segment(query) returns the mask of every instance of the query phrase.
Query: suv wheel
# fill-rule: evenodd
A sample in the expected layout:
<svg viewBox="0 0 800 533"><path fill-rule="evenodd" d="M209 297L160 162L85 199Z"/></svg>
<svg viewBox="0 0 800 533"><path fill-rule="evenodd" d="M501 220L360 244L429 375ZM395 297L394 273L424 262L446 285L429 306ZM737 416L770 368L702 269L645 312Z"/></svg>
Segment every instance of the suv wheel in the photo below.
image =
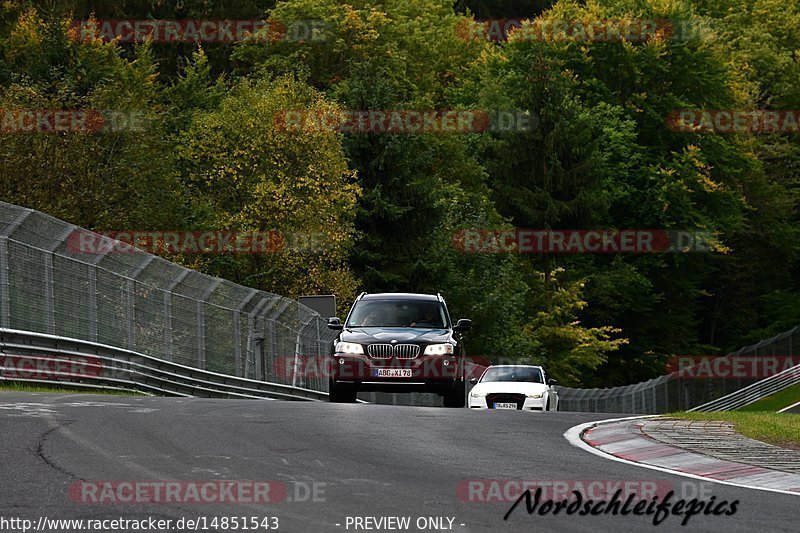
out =
<svg viewBox="0 0 800 533"><path fill-rule="evenodd" d="M465 397L466 392L465 387L465 381L461 380L453 389L445 393L443 403L444 407L453 408L462 408L466 406Z"/></svg>
<svg viewBox="0 0 800 533"><path fill-rule="evenodd" d="M351 386L340 384L338 386L334 380L329 380L329 401L332 403L355 403L357 398L357 391Z"/></svg>

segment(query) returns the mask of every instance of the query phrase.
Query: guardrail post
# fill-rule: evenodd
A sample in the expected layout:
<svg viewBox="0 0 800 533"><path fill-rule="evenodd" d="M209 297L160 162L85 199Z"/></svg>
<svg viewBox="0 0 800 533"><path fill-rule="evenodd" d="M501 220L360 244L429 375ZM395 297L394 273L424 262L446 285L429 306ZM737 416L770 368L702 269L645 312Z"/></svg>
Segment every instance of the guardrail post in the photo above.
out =
<svg viewBox="0 0 800 533"><path fill-rule="evenodd" d="M653 410L653 414L655 414L658 412L657 401L657 397L656 390L657 386L654 386L650 389L652 390Z"/></svg>
<svg viewBox="0 0 800 533"><path fill-rule="evenodd" d="M126 312L127 334L127 348L132 351L135 350L135 329L134 325L135 319L135 300L134 302L135 283L133 279L128 278L126 281Z"/></svg>
<svg viewBox="0 0 800 533"><path fill-rule="evenodd" d="M672 411L670 402L669 387L670 383L671 383L675 380L671 379L669 380L664 382L665 409L664 413L668 412Z"/></svg>
<svg viewBox="0 0 800 533"><path fill-rule="evenodd" d="M687 385L683 387L684 397L684 405L683 410L688 410L690 407L689 394Z"/></svg>
<svg viewBox="0 0 800 533"><path fill-rule="evenodd" d="M262 381L266 381L266 371L264 363L269 351L268 341L275 339L275 330L274 321L270 319L263 319L265 323L261 330L262 331L263 339L261 343L261 348L255 355L255 371L256 379Z"/></svg>
<svg viewBox="0 0 800 533"><path fill-rule="evenodd" d="M248 353L245 362L245 376L254 379L259 379L257 372L257 361L263 359L264 345L264 317L259 315L270 300L266 298L262 298L250 313L248 324L250 338L255 339L261 338L261 344L258 350L256 350L255 341L248 344ZM258 363L258 368L260 368L260 363Z"/></svg>
<svg viewBox="0 0 800 533"><path fill-rule="evenodd" d="M251 370L252 368L251 363L255 358L255 342L256 333L254 324L255 320L251 314L248 320L248 336L247 351L244 364L243 377L249 379L252 375Z"/></svg>
<svg viewBox="0 0 800 533"><path fill-rule="evenodd" d="M54 294L53 261L52 253L48 252L44 252L44 281L43 286L44 290L45 310L46 321L45 328L45 332L49 334L55 334Z"/></svg>
<svg viewBox="0 0 800 533"><path fill-rule="evenodd" d="M10 311L10 291L8 245L8 238L4 236L0 236L0 327L5 328L11 328Z"/></svg>
<svg viewBox="0 0 800 533"><path fill-rule="evenodd" d="M47 323L46 327L49 334L56 334L55 313L55 280L54 255L59 246L67 241L70 235L76 230L76 226L70 225L66 225L61 232L49 245L44 248L45 254L44 260L45 268L45 298Z"/></svg>
<svg viewBox="0 0 800 533"><path fill-rule="evenodd" d="M173 361L173 339L172 312L171 297L174 290L189 274L190 270L183 270L164 288L164 318L165 322L164 326L165 344L165 359L169 361Z"/></svg>
<svg viewBox="0 0 800 533"><path fill-rule="evenodd" d="M198 350L197 359L197 364L199 369L205 369L205 329L203 301L199 300L197 302L197 352Z"/></svg>
<svg viewBox="0 0 800 533"><path fill-rule="evenodd" d="M6 226L0 229L0 326L6 328L11 328L10 299L11 295L10 278L10 259L8 247L8 240L11 235L24 221L32 213L32 209L19 208L20 211L13 220L9 222Z"/></svg>
<svg viewBox="0 0 800 533"><path fill-rule="evenodd" d="M106 255L98 253L87 262L88 274L88 281L89 323L89 339L94 342L99 342L98 294L97 286L98 280L97 265Z"/></svg>
<svg viewBox="0 0 800 533"><path fill-rule="evenodd" d="M198 352L197 359L198 368L202 369L206 369L205 317L204 306L206 301L221 283L222 279L214 279L201 297L197 302L197 348Z"/></svg>
<svg viewBox="0 0 800 533"><path fill-rule="evenodd" d="M164 290L164 297L164 358L169 361L173 361L173 350L172 327L172 317L171 294L170 290Z"/></svg>
<svg viewBox="0 0 800 533"><path fill-rule="evenodd" d="M293 360L292 369L292 386L295 387L297 386L297 372L298 362L300 354L302 348L301 344L302 330L302 323L298 331L296 342L295 352Z"/></svg>
<svg viewBox="0 0 800 533"><path fill-rule="evenodd" d="M309 325L310 325L310 319L308 323L303 323L301 320L298 330L297 334L295 351L293 363L292 378L292 386L297 388L297 373L298 361L301 354L302 346L302 341L303 329ZM312 320L316 317L312 315Z"/></svg>
<svg viewBox="0 0 800 533"><path fill-rule="evenodd" d="M138 267L132 272L127 280L127 317L126 315L128 330L128 350L135 351L135 288L136 278L156 257L149 254Z"/></svg>
<svg viewBox="0 0 800 533"><path fill-rule="evenodd" d="M242 367L241 363L242 353L241 316L241 312L258 293L257 289L252 289L248 295L237 307L233 312L234 330L235 343L234 356L235 375L240 378L242 374ZM252 331L249 327L248 332L248 340L252 332ZM249 320L248 323L251 324L253 320ZM248 342L248 351L249 349L249 340Z"/></svg>
<svg viewBox="0 0 800 533"><path fill-rule="evenodd" d="M87 265L88 291L87 297L88 301L89 325L89 329L88 333L90 342L98 342L98 326L97 303L97 271L95 265Z"/></svg>
<svg viewBox="0 0 800 533"><path fill-rule="evenodd" d="M241 360L241 340L240 311L236 309L232 311L234 346L234 375L241 378L241 370L240 366Z"/></svg>
<svg viewBox="0 0 800 533"><path fill-rule="evenodd" d="M317 337L315 354L313 354L316 360L318 361L317 366L322 365L323 368L328 368L325 362L327 354L323 348L320 333L320 327L321 317L315 320ZM323 373L317 383L317 388L324 389L327 387L326 380Z"/></svg>

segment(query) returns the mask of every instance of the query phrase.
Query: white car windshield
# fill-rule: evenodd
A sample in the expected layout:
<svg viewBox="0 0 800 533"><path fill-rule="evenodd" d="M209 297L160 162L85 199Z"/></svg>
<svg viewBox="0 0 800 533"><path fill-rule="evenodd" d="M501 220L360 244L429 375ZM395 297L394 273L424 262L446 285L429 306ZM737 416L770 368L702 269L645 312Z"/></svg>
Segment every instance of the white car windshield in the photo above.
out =
<svg viewBox="0 0 800 533"><path fill-rule="evenodd" d="M537 368L515 367L497 367L488 369L481 380L481 382L520 382L543 383L541 370Z"/></svg>

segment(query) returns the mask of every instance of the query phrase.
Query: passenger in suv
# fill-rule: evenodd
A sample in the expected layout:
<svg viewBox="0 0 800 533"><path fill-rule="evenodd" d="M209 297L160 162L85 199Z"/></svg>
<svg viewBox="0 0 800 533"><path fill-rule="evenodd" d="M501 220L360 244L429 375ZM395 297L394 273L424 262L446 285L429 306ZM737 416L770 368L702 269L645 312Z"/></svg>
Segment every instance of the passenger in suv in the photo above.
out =
<svg viewBox="0 0 800 533"><path fill-rule="evenodd" d="M461 319L453 326L444 300L440 295L396 293L372 294L362 293L356 300L344 324L337 318L329 318L328 327L341 332L333 343L329 388L331 401L341 403L355 402L359 391L400 392L434 392L443 397L444 407L465 407L465 356L461 334L471 329L471 320Z"/></svg>

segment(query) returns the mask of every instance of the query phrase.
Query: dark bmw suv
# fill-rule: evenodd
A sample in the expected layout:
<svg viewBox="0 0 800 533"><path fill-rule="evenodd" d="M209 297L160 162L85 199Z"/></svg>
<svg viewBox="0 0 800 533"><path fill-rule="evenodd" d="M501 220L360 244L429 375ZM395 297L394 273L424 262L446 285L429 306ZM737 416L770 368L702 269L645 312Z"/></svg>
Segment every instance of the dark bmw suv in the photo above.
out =
<svg viewBox="0 0 800 533"><path fill-rule="evenodd" d="M328 327L341 332L333 343L333 358L331 362L330 401L340 403L355 402L359 391L400 392L434 392L443 397L445 407L465 407L465 356L460 334L471 328L471 320L463 319L453 326L443 297L439 295L397 293L371 294L362 293L354 303L344 324L337 318L329 318Z"/></svg>

